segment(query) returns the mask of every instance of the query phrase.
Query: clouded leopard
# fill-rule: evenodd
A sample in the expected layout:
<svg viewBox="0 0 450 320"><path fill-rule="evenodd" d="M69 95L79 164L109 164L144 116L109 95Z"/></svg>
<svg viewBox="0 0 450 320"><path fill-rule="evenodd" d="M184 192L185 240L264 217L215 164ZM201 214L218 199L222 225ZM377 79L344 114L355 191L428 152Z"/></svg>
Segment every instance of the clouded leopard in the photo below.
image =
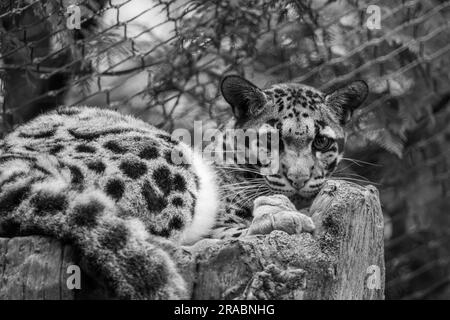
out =
<svg viewBox="0 0 450 320"><path fill-rule="evenodd" d="M0 142L0 236L29 235L45 235L69 242L80 251L86 268L99 275L115 297L122 298L151 299L186 298L187 294L183 279L177 269L177 264L165 248L169 245L191 244L204 237L227 238L265 234L277 229L292 233L315 230L311 219L297 210L288 199L307 206L339 163L344 147L344 127L353 112L365 99L368 89L364 81L357 81L327 94L301 84L284 83L261 89L243 78L234 75L225 77L221 84L222 95L231 107L235 118L226 127L248 130L267 126L279 132L279 170L271 175L261 175L258 164L230 165L216 165L203 161L201 155L182 142L172 139L170 135L139 120L110 110L84 107L65 107L41 116L19 127ZM173 150L192 159L189 163L174 163L172 155ZM268 206L279 209L269 212L259 209Z"/></svg>

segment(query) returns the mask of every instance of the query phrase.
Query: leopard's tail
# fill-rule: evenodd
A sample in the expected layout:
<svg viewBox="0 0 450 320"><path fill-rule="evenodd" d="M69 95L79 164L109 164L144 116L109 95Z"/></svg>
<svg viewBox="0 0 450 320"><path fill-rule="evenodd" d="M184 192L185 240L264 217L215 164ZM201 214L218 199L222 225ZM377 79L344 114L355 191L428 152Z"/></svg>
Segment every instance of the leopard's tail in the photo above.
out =
<svg viewBox="0 0 450 320"><path fill-rule="evenodd" d="M176 265L168 252L161 244L162 240L149 234L141 221L121 214L121 208L100 190L92 187L81 190L73 181L74 175L68 170L54 170L59 166L51 163L52 159L29 158L20 156L9 157L3 154L0 163L0 236L45 235L71 244L80 252L82 269L95 276L109 289L111 296L123 299L168 299L187 298L186 286L178 271Z"/></svg>

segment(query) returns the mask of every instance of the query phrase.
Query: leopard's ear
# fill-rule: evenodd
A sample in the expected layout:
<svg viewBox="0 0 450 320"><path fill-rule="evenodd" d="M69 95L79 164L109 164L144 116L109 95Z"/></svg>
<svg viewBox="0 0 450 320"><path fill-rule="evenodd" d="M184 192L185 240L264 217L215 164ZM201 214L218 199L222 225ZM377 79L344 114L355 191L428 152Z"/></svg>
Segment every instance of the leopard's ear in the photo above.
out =
<svg viewBox="0 0 450 320"><path fill-rule="evenodd" d="M350 121L354 110L360 106L364 101L368 94L368 86L365 82L361 80L357 80L326 95L325 100L328 105L336 112L342 124L345 124Z"/></svg>
<svg viewBox="0 0 450 320"><path fill-rule="evenodd" d="M224 77L221 83L221 91L224 98L231 106L236 119L243 122L253 116L257 115L261 112L267 101L266 96L262 90L248 80L236 75L230 75L225 77Z"/></svg>

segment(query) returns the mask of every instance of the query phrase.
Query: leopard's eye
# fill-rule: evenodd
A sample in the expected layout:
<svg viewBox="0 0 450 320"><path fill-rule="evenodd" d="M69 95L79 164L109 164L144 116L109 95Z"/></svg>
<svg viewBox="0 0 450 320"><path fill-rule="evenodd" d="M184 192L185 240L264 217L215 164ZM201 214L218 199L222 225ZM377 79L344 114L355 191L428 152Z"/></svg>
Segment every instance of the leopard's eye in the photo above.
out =
<svg viewBox="0 0 450 320"><path fill-rule="evenodd" d="M313 148L319 151L324 151L328 150L331 146L333 142L333 140L332 139L325 136L319 135L317 135L313 142Z"/></svg>

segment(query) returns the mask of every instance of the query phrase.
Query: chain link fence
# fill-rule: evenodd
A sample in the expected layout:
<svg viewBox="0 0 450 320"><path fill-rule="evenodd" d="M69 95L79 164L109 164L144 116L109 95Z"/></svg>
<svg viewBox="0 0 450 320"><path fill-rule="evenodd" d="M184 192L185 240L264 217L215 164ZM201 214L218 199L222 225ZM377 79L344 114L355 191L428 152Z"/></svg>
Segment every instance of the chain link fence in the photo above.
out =
<svg viewBox="0 0 450 320"><path fill-rule="evenodd" d="M450 0L407 1L259 0L213 0L208 2L188 0L72 0L0 0L0 135L4 135L19 124L60 105L95 105L135 115L157 126L170 131L178 127L192 128L193 120L203 120L204 125L217 127L232 115L218 92L219 81L225 73L240 73L261 86L288 81L307 83L326 91L356 78L367 80L371 91L368 101L356 114L350 129L348 153L350 157L342 168L350 180L360 183L374 183L380 190L386 218L387 298L422 298L444 296L450 274L447 244L450 185L449 134L444 124L448 116L450 64ZM412 195L414 187L424 184L424 178L431 186L439 185L440 206L430 209L435 200L422 194ZM419 206L410 207L416 199L423 199ZM430 143L436 146L428 150Z"/></svg>

